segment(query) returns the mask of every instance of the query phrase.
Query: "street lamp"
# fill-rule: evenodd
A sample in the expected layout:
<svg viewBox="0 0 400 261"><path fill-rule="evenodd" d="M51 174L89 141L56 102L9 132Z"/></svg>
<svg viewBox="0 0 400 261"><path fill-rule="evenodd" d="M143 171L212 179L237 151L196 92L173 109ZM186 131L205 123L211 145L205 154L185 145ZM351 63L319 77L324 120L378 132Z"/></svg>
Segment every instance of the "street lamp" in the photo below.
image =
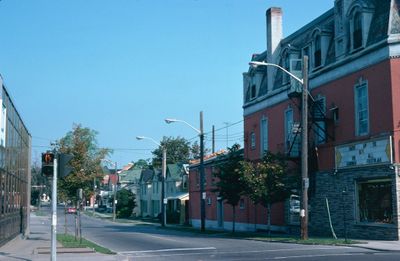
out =
<svg viewBox="0 0 400 261"><path fill-rule="evenodd" d="M105 161L114 166L115 170L115 174L117 178L116 183L117 184L113 184L113 221L115 221L116 217L116 199L117 187L118 179L117 166L117 162L113 162L109 160L105 159L101 159L104 161Z"/></svg>
<svg viewBox="0 0 400 261"><path fill-rule="evenodd" d="M263 62L253 61L249 63L252 67L263 66L271 66L276 67L289 75L297 81L301 83L303 87L302 92L302 132L301 161L302 167L301 171L302 177L302 208L300 212L301 220L301 239L305 240L308 239L308 189L309 185L308 170L308 135L307 131L308 125L308 66L308 56L303 56L303 66L302 71L303 79L301 79L284 68L276 64Z"/></svg>
<svg viewBox="0 0 400 261"><path fill-rule="evenodd" d="M165 189L166 169L166 153L167 151L165 146L163 146L152 138L143 136L137 136L136 139L138 140L142 140L146 139L151 141L158 146L162 148L163 152L162 161L162 174L161 185L162 183L161 190L161 213L162 211L161 226L165 228L166 222L166 207L167 201L165 195Z"/></svg>
<svg viewBox="0 0 400 261"><path fill-rule="evenodd" d="M204 183L205 179L204 170L204 140L203 119L203 113L201 110L200 115L200 130L196 128L187 122L183 120L174 119L168 118L164 120L168 124L176 122L181 122L185 124L190 127L198 133L200 138L200 163L199 167L200 177L200 195L201 217L201 231L204 232L205 230L205 198L206 196L204 190Z"/></svg>

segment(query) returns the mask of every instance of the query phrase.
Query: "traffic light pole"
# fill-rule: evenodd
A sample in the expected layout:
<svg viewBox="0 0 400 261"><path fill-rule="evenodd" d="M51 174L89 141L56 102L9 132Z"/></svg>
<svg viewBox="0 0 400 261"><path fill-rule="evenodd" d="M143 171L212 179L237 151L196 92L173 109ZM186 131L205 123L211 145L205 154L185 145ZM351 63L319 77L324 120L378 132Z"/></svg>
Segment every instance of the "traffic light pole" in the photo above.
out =
<svg viewBox="0 0 400 261"><path fill-rule="evenodd" d="M52 199L51 197L52 205L52 212L51 231L51 261L56 261L56 237L57 217L57 171L58 161L57 157L54 157L53 180L52 178Z"/></svg>

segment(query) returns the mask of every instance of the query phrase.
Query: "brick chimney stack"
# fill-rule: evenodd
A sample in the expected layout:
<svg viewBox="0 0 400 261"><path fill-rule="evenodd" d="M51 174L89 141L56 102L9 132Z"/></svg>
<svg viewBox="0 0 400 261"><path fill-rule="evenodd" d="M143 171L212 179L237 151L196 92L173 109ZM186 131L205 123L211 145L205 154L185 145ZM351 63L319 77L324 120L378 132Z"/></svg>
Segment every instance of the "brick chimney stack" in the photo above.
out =
<svg viewBox="0 0 400 261"><path fill-rule="evenodd" d="M277 7L271 7L266 11L267 37L267 52L269 57L274 55L275 51L277 48L283 36L282 29L282 12L281 8Z"/></svg>

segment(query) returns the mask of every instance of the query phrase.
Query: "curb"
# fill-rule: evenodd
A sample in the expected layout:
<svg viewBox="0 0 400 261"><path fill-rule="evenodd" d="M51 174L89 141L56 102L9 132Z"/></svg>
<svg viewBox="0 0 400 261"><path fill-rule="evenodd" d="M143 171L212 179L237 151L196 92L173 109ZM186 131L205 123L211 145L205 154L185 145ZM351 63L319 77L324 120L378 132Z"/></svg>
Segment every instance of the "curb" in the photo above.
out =
<svg viewBox="0 0 400 261"><path fill-rule="evenodd" d="M57 247L57 254L68 254L66 253L73 254L92 253L96 253L93 249L87 248L73 248ZM37 247L34 252L36 254L50 254L51 252L51 248L49 247Z"/></svg>

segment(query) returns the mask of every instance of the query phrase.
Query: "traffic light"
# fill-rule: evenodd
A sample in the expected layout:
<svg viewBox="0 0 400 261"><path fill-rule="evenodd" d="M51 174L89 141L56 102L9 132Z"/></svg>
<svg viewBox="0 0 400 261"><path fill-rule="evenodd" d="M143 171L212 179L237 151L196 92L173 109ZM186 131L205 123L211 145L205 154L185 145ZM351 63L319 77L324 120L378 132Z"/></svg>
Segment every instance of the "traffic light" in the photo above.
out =
<svg viewBox="0 0 400 261"><path fill-rule="evenodd" d="M42 153L42 174L49 177L49 176L53 176L54 166L54 153L50 152L45 152L47 153Z"/></svg>
<svg viewBox="0 0 400 261"><path fill-rule="evenodd" d="M69 175L72 170L73 170L70 164L70 161L73 159L73 155L71 154L60 153L58 159L58 176L61 178L66 176Z"/></svg>

